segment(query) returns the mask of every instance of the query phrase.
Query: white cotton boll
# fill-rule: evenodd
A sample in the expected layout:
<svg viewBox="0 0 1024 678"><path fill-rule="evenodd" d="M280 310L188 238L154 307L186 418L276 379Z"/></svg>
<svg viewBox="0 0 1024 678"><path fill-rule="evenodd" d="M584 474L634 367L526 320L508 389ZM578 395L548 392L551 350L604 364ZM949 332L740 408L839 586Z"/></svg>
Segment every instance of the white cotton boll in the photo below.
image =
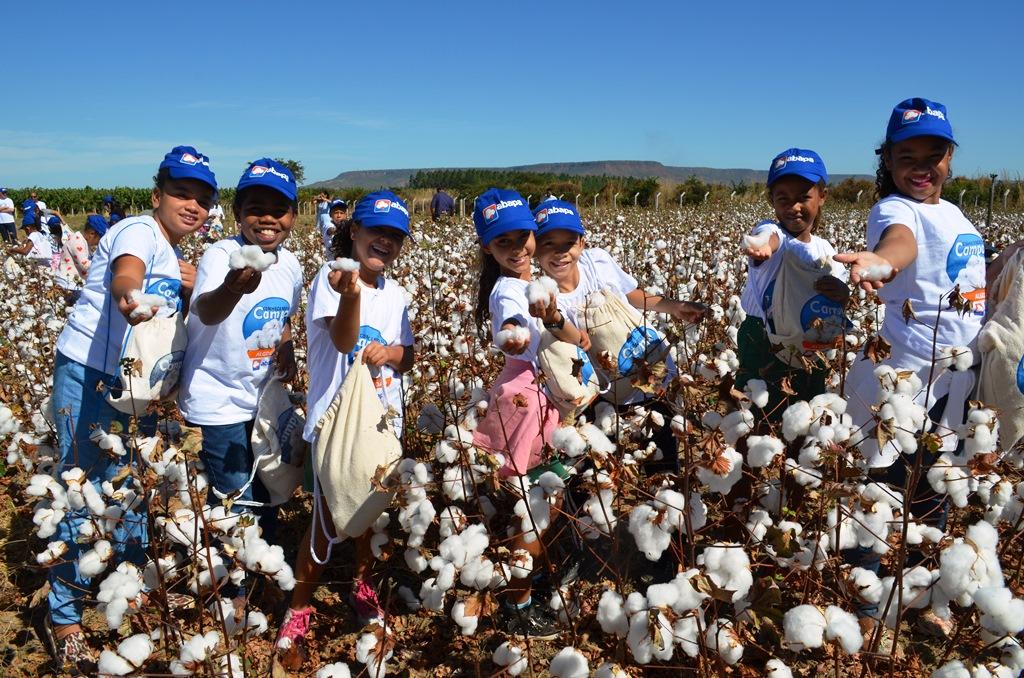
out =
<svg viewBox="0 0 1024 678"><path fill-rule="evenodd" d="M603 430L592 424L583 424L578 430L581 436L587 443L593 451L601 455L606 455L614 453L617 449L616 444L609 439Z"/></svg>
<svg viewBox="0 0 1024 678"><path fill-rule="evenodd" d="M386 642L387 638L379 638L376 633L369 632L361 635L356 644L356 660L366 666L368 675L374 678L382 678L386 675L387 671L385 662L393 656L393 648ZM374 623L380 628L379 621Z"/></svg>
<svg viewBox="0 0 1024 678"><path fill-rule="evenodd" d="M467 520L463 511L458 507L454 506L450 506L443 509L439 517L439 533L442 538L446 538L454 534L458 534L467 525Z"/></svg>
<svg viewBox="0 0 1024 678"><path fill-rule="evenodd" d="M704 428L711 430L717 429L720 427L723 418L721 414L713 410L709 410L701 417L701 423Z"/></svg>
<svg viewBox="0 0 1024 678"><path fill-rule="evenodd" d="M142 667L152 654L154 649L153 643L149 635L143 633L133 635L120 642L117 648L117 654L124 658L133 666L137 668Z"/></svg>
<svg viewBox="0 0 1024 678"><path fill-rule="evenodd" d="M211 658L220 640L220 634L214 630L204 634L195 634L182 644L178 658L170 663L171 673L175 675L192 675L194 668Z"/></svg>
<svg viewBox="0 0 1024 678"><path fill-rule="evenodd" d="M435 458L438 462L446 464L453 464L459 459L459 449L449 441L445 440L440 440L435 447Z"/></svg>
<svg viewBox="0 0 1024 678"><path fill-rule="evenodd" d="M726 444L733 445L741 438L748 434L753 429L754 423L754 415L748 410L735 410L722 418L720 426Z"/></svg>
<svg viewBox="0 0 1024 678"><path fill-rule="evenodd" d="M555 678L589 678L589 664L586 658L573 647L565 647L556 654L552 659L549 666L549 673Z"/></svg>
<svg viewBox="0 0 1024 678"><path fill-rule="evenodd" d="M563 426L555 430L551 435L551 444L555 449L560 451L569 457L576 457L582 455L586 449L586 442L574 426Z"/></svg>
<svg viewBox="0 0 1024 678"><path fill-rule="evenodd" d="M108 433L101 428L96 428L90 435L90 440L103 450L108 451L112 454L118 456L123 456L126 451L119 435Z"/></svg>
<svg viewBox="0 0 1024 678"><path fill-rule="evenodd" d="M536 304L546 308L551 301L551 297L558 294L558 285L551 277L544 276L529 283L526 290L527 299L529 304Z"/></svg>
<svg viewBox="0 0 1024 678"><path fill-rule="evenodd" d="M349 258L342 258L340 257L330 262L330 266L331 270L337 271L352 272L361 270L359 262Z"/></svg>
<svg viewBox="0 0 1024 678"><path fill-rule="evenodd" d="M954 660L945 664L931 673L931 678L973 678L971 671L966 668L962 661L958 660Z"/></svg>
<svg viewBox="0 0 1024 678"><path fill-rule="evenodd" d="M347 664L343 662L337 662L323 666L317 671L316 678L351 678L351 671Z"/></svg>
<svg viewBox="0 0 1024 678"><path fill-rule="evenodd" d="M769 465L785 448L785 444L776 437L769 435L763 436L749 436L747 439L747 464L753 468L762 468Z"/></svg>
<svg viewBox="0 0 1024 678"><path fill-rule="evenodd" d="M889 264L883 262L866 266L859 270L860 277L863 281L878 282L886 280L892 275L893 267Z"/></svg>
<svg viewBox="0 0 1024 678"><path fill-rule="evenodd" d="M256 245L246 245L238 249L233 251L229 257L229 266L233 269L251 268L257 272L262 272L270 268L277 260L277 255L272 252L264 252L260 246Z"/></svg>
<svg viewBox="0 0 1024 678"><path fill-rule="evenodd" d="M942 454L927 471L926 478L933 489L940 494L948 494L955 505L961 509L967 506L970 489L969 481L970 473L948 452Z"/></svg>
<svg viewBox="0 0 1024 678"><path fill-rule="evenodd" d="M626 637L629 627L629 621L623 608L623 599L621 595L613 590L607 589L602 593L598 604L597 619L602 629L606 633L615 635L620 638Z"/></svg>
<svg viewBox="0 0 1024 678"><path fill-rule="evenodd" d="M827 607L824 614L826 620L825 635L826 640L837 640L847 654L854 654L860 651L863 644L863 636L855 615L837 606L832 605Z"/></svg>
<svg viewBox="0 0 1024 678"><path fill-rule="evenodd" d="M529 341L531 336L530 328L525 327L512 327L498 331L494 338L495 344L500 348L504 349L508 343L513 342L521 343Z"/></svg>
<svg viewBox="0 0 1024 678"><path fill-rule="evenodd" d="M506 641L495 649L492 655L492 661L497 665L504 668L509 675L513 676L517 676L524 672L528 666L526 659L521 648Z"/></svg>
<svg viewBox="0 0 1024 678"><path fill-rule="evenodd" d="M864 601L871 604L878 604L881 599L882 591L882 583L878 576L875 572L859 567L855 567L850 570L849 577L849 584L855 594Z"/></svg>
<svg viewBox="0 0 1024 678"><path fill-rule="evenodd" d="M478 625L479 619L478 615L466 616L466 602L462 600L458 600L454 605L451 612L451 618L459 627L462 635L469 636L474 635Z"/></svg>
<svg viewBox="0 0 1024 678"><path fill-rule="evenodd" d="M407 565L413 572L418 573L423 572L428 566L428 562L422 552L417 548L407 548L405 551L405 560Z"/></svg>
<svg viewBox="0 0 1024 678"><path fill-rule="evenodd" d="M668 547L671 541L671 534L660 526L658 522L660 519L659 510L649 504L645 503L637 506L630 512L629 525L629 532L633 537L638 549L651 561L657 561Z"/></svg>
<svg viewBox="0 0 1024 678"><path fill-rule="evenodd" d="M792 670L784 663L780 659L772 658L765 664L765 674L766 678L793 678Z"/></svg>
<svg viewBox="0 0 1024 678"><path fill-rule="evenodd" d="M37 563L41 565L46 565L59 559L67 552L68 548L67 542L59 541L52 541L48 543L47 548L36 556Z"/></svg>
<svg viewBox="0 0 1024 678"><path fill-rule="evenodd" d="M782 429L783 435L786 440L791 442L808 433L813 417L811 406L806 401L799 401L789 406L783 413L782 422Z"/></svg>
<svg viewBox="0 0 1024 678"><path fill-rule="evenodd" d="M446 589L442 589L436 585L436 578L429 578L421 585L420 594L420 599L424 608L438 612L442 611L445 603L445 597Z"/></svg>
<svg viewBox="0 0 1024 678"><path fill-rule="evenodd" d="M532 555L524 549L517 549L512 552L509 564L511 569L511 576L518 579L528 578L532 573L533 569L533 562Z"/></svg>
<svg viewBox="0 0 1024 678"><path fill-rule="evenodd" d="M980 623L987 630L997 635L1015 635L1024 630L1024 600L1013 597L1011 590L1003 587L984 587L978 589L974 594L974 603L982 613Z"/></svg>
<svg viewBox="0 0 1024 678"><path fill-rule="evenodd" d="M760 379L752 379L744 386L744 392L754 405L759 408L763 408L767 406L770 394L766 382Z"/></svg>
<svg viewBox="0 0 1024 678"><path fill-rule="evenodd" d="M794 607L785 613L783 621L785 643L788 648L797 652L807 649L819 648L823 645L826 626L826 618L818 607L806 604Z"/></svg>
<svg viewBox="0 0 1024 678"><path fill-rule="evenodd" d="M81 555L79 559L79 571L82 576L88 578L94 577L101 573L106 567L107 563L113 555L113 549L109 541L105 540L99 540L94 544L93 548Z"/></svg>
<svg viewBox="0 0 1024 678"><path fill-rule="evenodd" d="M738 602L746 596L753 583L749 558L741 545L725 543L719 543L706 548L699 558L699 563L703 565L706 573L719 588L733 592L732 602Z"/></svg>
<svg viewBox="0 0 1024 678"><path fill-rule="evenodd" d="M617 664L609 662L605 662L597 668L594 674L594 678L629 678L629 675Z"/></svg>
<svg viewBox="0 0 1024 678"><path fill-rule="evenodd" d="M805 487L815 488L821 485L822 481L822 472L815 469L803 466L793 459L786 459L785 465L788 473L792 476L797 483Z"/></svg>
<svg viewBox="0 0 1024 678"><path fill-rule="evenodd" d="M65 512L61 510L43 507L36 510L33 515L33 522L38 528L36 532L37 536L41 539L47 539L55 534L60 524L64 518Z"/></svg>
<svg viewBox="0 0 1024 678"><path fill-rule="evenodd" d="M726 664L731 666L737 662L742 656L744 649L731 623L723 619L716 619L712 624L708 626L705 635L705 645L708 649L715 650Z"/></svg>
<svg viewBox="0 0 1024 678"><path fill-rule="evenodd" d="M152 308L160 309L169 306L169 302L167 298L159 294L150 294L144 293L140 290L134 290L129 292L128 297L130 302L137 303L137 307L131 311L130 317L148 319L152 317Z"/></svg>
<svg viewBox="0 0 1024 678"><path fill-rule="evenodd" d="M100 653L97 669L100 675L109 676L124 676L134 672L137 668L116 653L110 650L104 650Z"/></svg>
<svg viewBox="0 0 1024 678"><path fill-rule="evenodd" d="M741 237L741 250L745 250L762 248L768 245L772 234L771 230L766 229L759 233L753 234L747 234Z"/></svg>
<svg viewBox="0 0 1024 678"><path fill-rule="evenodd" d="M742 457L733 447L728 447L720 453L719 459L714 462L715 467L721 466L726 469L724 473L718 473L704 465L697 465L696 474L701 483L708 486L710 491L719 493L724 495L729 493L742 476Z"/></svg>
<svg viewBox="0 0 1024 678"><path fill-rule="evenodd" d="M662 612L653 613L646 610L642 610L633 614L630 618L630 626L627 638L627 643L634 658L639 664L648 664L655 658L664 661L671 659L674 645L672 625ZM653 615L656 627L652 628L650 622Z"/></svg>
<svg viewBox="0 0 1024 678"><path fill-rule="evenodd" d="M700 652L701 625L696 614L690 613L676 620L673 625L673 635L675 643L679 646L686 655L692 658L698 656Z"/></svg>
<svg viewBox="0 0 1024 678"><path fill-rule="evenodd" d="M963 346L956 346L952 347L944 347L940 349L936 364L950 369L954 371L965 371L969 369L973 363L973 354L970 348Z"/></svg>

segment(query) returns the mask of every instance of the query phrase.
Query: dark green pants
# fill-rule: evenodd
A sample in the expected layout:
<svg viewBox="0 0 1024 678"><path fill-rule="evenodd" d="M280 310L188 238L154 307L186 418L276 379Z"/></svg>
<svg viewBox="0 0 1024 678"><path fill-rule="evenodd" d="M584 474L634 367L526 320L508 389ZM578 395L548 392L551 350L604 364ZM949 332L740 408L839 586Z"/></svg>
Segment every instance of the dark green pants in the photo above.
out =
<svg viewBox="0 0 1024 678"><path fill-rule="evenodd" d="M772 422L781 421L782 412L792 403L802 400L809 400L825 391L827 371L823 369L808 371L790 366L777 358L770 348L770 342L762 319L748 315L738 330L738 351L739 367L734 384L739 391L752 379L763 379L769 388L769 403L760 414ZM786 395L782 390L782 382L788 377L791 391L796 395ZM759 413L757 408L752 408L756 417Z"/></svg>

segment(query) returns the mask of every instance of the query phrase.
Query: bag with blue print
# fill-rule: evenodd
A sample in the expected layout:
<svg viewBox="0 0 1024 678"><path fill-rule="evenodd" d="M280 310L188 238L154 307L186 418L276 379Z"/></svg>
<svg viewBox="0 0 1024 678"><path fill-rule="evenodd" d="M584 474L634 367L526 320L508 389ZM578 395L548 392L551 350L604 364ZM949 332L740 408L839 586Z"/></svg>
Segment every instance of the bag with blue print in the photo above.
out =
<svg viewBox="0 0 1024 678"><path fill-rule="evenodd" d="M632 382L641 361L651 368L666 361L670 347L664 336L656 329L635 309L624 302L614 290L606 289L589 295L583 313L585 329L588 333L591 341L590 358L598 365L608 367L607 360L611 360L611 370L606 369L609 386L604 395L611 403L618 405L631 402L639 392Z"/></svg>
<svg viewBox="0 0 1024 678"><path fill-rule="evenodd" d="M152 402L174 401L178 390L180 373L188 341L185 319L179 311L168 317L153 317L137 325L128 328L114 381L109 386L106 396L108 403L120 412L136 416L143 416Z"/></svg>
<svg viewBox="0 0 1024 678"><path fill-rule="evenodd" d="M600 388L597 375L587 353L577 346L557 339L550 331L542 330L537 357L539 366L545 378L544 383L552 402L558 410L562 421L574 416L588 406L599 393Z"/></svg>
<svg viewBox="0 0 1024 678"><path fill-rule="evenodd" d="M1024 435L1024 325L1020 322L1024 316L1024 250L1018 250L1008 262L988 293L990 315L978 336L977 347L981 355L981 367L977 397L986 405L995 407L998 413L1000 450L1010 450Z"/></svg>
<svg viewBox="0 0 1024 678"><path fill-rule="evenodd" d="M289 392L277 376L271 376L261 390L251 437L254 464L260 479L269 494L269 505L275 506L288 502L303 480L307 444L302 437L305 419L301 411L293 404Z"/></svg>

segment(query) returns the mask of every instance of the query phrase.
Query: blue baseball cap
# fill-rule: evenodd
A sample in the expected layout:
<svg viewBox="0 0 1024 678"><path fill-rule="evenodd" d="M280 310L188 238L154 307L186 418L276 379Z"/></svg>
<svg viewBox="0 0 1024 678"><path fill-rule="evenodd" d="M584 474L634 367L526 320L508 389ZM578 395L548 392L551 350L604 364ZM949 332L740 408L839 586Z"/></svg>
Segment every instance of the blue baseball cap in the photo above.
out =
<svg viewBox="0 0 1024 678"><path fill-rule="evenodd" d="M108 194L102 197L102 203L104 204L108 204L113 203L114 199L112 195Z"/></svg>
<svg viewBox="0 0 1024 678"><path fill-rule="evenodd" d="M408 235L412 235L409 228L410 218L407 206L401 198L391 191L384 190L371 193L364 196L357 202L353 212L353 219L363 227L391 227Z"/></svg>
<svg viewBox="0 0 1024 678"><path fill-rule="evenodd" d="M911 98L900 102L892 111L887 128L886 137L887 142L894 143L918 136L937 136L956 144L948 118L947 109L943 104L922 98Z"/></svg>
<svg viewBox="0 0 1024 678"><path fill-rule="evenodd" d="M569 202L558 200L550 200L542 203L534 210L533 214L537 227L537 237L552 230L568 230L584 236L585 231L575 205Z"/></svg>
<svg viewBox="0 0 1024 678"><path fill-rule="evenodd" d="M101 215L93 214L88 216L85 225L85 227L93 230L101 236L105 234L109 227L109 224Z"/></svg>
<svg viewBox="0 0 1024 678"><path fill-rule="evenodd" d="M6 194L7 192L7 188L5 187L0 187L0 193L2 193Z"/></svg>
<svg viewBox="0 0 1024 678"><path fill-rule="evenodd" d="M264 186L276 190L284 195L291 202L295 202L297 195L297 188L294 176L290 169L284 165L270 158L261 158L251 163L242 174L236 188L238 192L253 186Z"/></svg>
<svg viewBox="0 0 1024 678"><path fill-rule="evenodd" d="M22 218L22 228L30 227L37 227L36 219L33 214L25 213Z"/></svg>
<svg viewBox="0 0 1024 678"><path fill-rule="evenodd" d="M767 183L769 187L782 176L791 175L796 175L816 184L820 181L828 182L829 178L822 158L815 152L808 149L790 148L778 154L773 159L769 169Z"/></svg>
<svg viewBox="0 0 1024 678"><path fill-rule="evenodd" d="M47 226L57 226L61 224L61 219L57 216L51 216L46 220Z"/></svg>
<svg viewBox="0 0 1024 678"><path fill-rule="evenodd" d="M330 203L328 212L338 209L347 211L348 207L346 200L336 199Z"/></svg>
<svg viewBox="0 0 1024 678"><path fill-rule="evenodd" d="M195 179L208 184L217 191L217 184L215 176L210 167L209 158L190 146L177 146L164 156L164 160L159 164L159 169L167 168L171 177L177 179Z"/></svg>
<svg viewBox="0 0 1024 678"><path fill-rule="evenodd" d="M475 199L473 216L476 232L482 244L487 245L496 237L505 233L518 230L537 231L537 225L526 201L519 193L513 190L490 188Z"/></svg>

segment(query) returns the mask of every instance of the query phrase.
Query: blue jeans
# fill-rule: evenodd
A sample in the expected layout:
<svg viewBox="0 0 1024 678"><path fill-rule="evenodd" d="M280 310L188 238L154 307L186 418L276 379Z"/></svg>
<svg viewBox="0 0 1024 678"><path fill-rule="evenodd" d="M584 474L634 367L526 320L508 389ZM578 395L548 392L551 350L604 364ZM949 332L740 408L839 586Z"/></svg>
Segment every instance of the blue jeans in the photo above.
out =
<svg viewBox="0 0 1024 678"><path fill-rule="evenodd" d="M222 495L233 493L247 484L253 471L254 461L251 439L254 421L233 424L219 425L201 425L202 443L200 458L204 463L211 485ZM249 507L244 504L234 505L250 510L258 516L264 538L270 540L276 530L278 509L271 506ZM235 501L267 503L271 497L257 474ZM218 505L222 501L211 491L206 502L212 506Z"/></svg>
<svg viewBox="0 0 1024 678"><path fill-rule="evenodd" d="M110 458L89 440L91 424L96 424L109 432L112 422L118 422L127 430L129 416L115 410L95 388L99 381L109 381L111 376L71 360L58 352L55 359L53 398L61 471L80 466L98 491L102 482L111 479L123 466ZM69 547L60 564L51 567L48 572L51 589L48 597L51 617L54 624L62 625L80 623L84 598L89 593L90 579L81 576L78 570L78 559L83 547L77 540L80 525L90 516L87 508L76 511L68 511L51 540L63 541ZM142 566L148 544L147 514L144 509L126 512L111 538L114 553L111 568L123 560Z"/></svg>

